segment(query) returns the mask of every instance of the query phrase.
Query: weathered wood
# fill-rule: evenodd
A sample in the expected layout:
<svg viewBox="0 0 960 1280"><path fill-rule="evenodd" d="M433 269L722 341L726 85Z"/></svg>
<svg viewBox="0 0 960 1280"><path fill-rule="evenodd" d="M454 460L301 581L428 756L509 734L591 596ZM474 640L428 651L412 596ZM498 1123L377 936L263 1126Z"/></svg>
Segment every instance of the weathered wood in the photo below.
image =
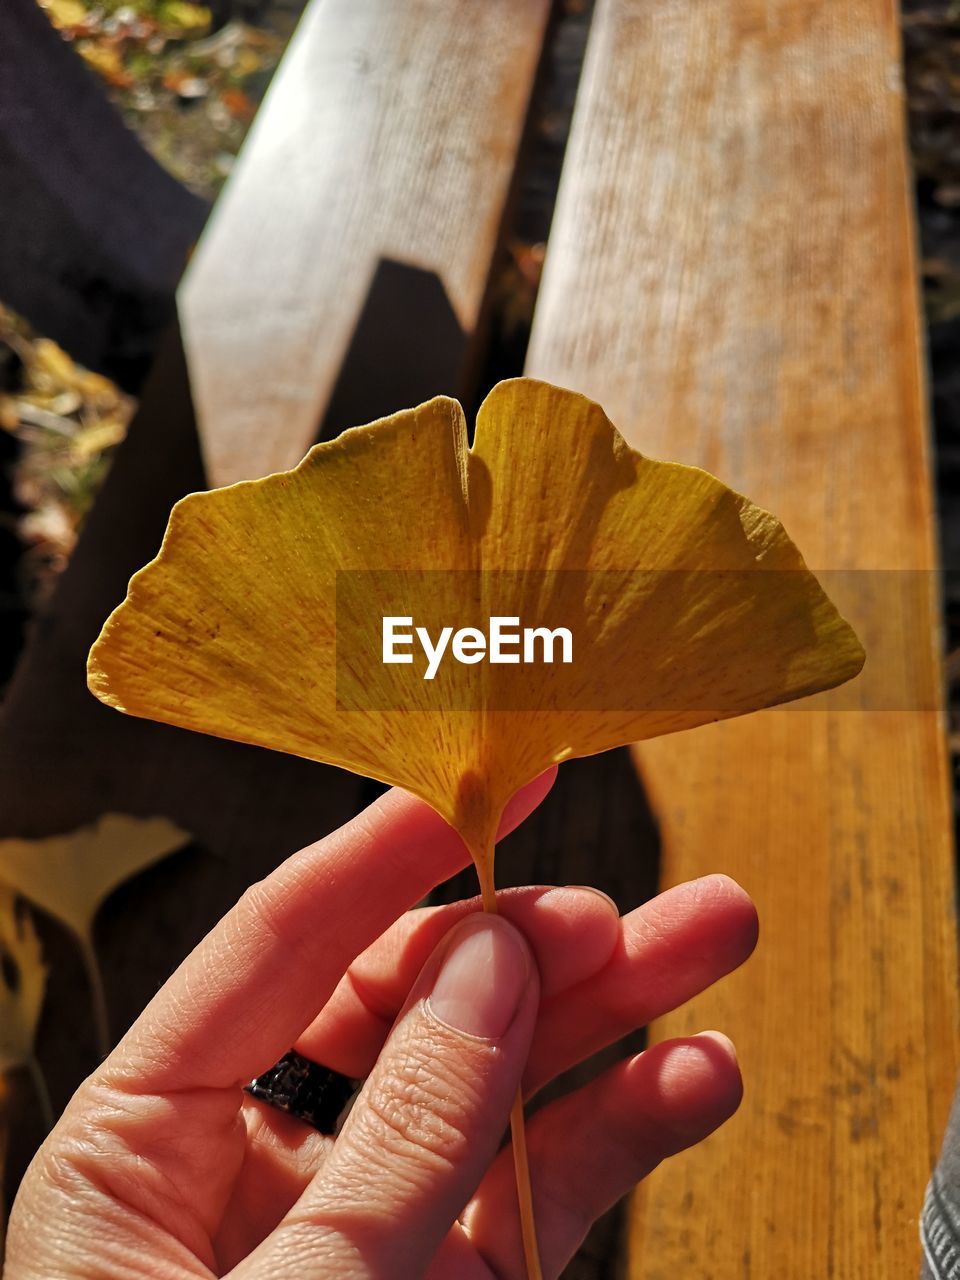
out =
<svg viewBox="0 0 960 1280"><path fill-rule="evenodd" d="M932 521L895 13L886 0L704 0L599 0L529 353L528 372L592 394L643 452L706 466L780 515L814 568L929 573L912 626L885 637L902 661L937 687ZM697 1152L671 1161L653 1176L634 1208L630 1275L648 1280L677 1277L890 1278L918 1274L918 1209L949 1106L957 1062L956 954L950 818L942 715L893 699L889 709L796 709L768 713L644 745L636 753L661 826L664 884L720 869L742 881L759 902L761 949L745 970L653 1029L658 1037L719 1025L739 1044L748 1090L740 1117ZM873 580L844 603L867 640L891 629ZM872 707L885 705L875 682Z"/></svg>
<svg viewBox="0 0 960 1280"><path fill-rule="evenodd" d="M0 27L0 298L89 366L104 369L128 385L139 384L155 344L172 317L174 292L190 249L202 227L208 209L155 162L124 123L84 64L56 33L35 0L3 0Z"/></svg>
<svg viewBox="0 0 960 1280"><path fill-rule="evenodd" d="M180 290L180 307L210 482L221 484L293 466L315 439L325 418L325 435L398 406L388 393L428 395L460 392L471 357L543 38L549 0L489 0L481 5L454 5L445 0L315 0L306 12ZM331 399L352 342L365 356L360 390L373 384L380 394L340 397L330 420ZM373 284L376 313L356 332ZM410 375L410 359L418 366L429 360L429 378Z"/></svg>

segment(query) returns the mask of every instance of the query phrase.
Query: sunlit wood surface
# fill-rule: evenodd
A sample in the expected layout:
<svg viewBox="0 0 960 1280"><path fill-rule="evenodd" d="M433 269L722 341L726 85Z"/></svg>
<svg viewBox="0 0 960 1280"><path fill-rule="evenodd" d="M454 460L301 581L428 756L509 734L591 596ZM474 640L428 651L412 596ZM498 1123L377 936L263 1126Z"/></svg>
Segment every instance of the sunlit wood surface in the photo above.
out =
<svg viewBox="0 0 960 1280"><path fill-rule="evenodd" d="M481 4L452 4L447 0L313 0L301 22L180 290L180 309L208 476L214 486L293 466L314 440L330 401L379 264L385 260L435 274L449 302L448 333L419 332L423 348L464 339L454 361L469 360L527 111L549 7L548 0L486 0ZM392 301L394 352L423 311ZM369 383L384 378L382 367L354 371ZM459 388L438 385L426 395Z"/></svg>
<svg viewBox="0 0 960 1280"><path fill-rule="evenodd" d="M928 688L938 688L933 526L895 12L882 0L599 0L529 354L528 372L581 390L600 400L636 447L651 454L703 465L779 514L815 569L919 571L906 623L890 615L890 574L831 579L869 648ZM629 1273L633 1280L854 1280L904 1280L919 1271L917 1223L924 1186L940 1140L957 1067L954 892L944 724L936 701L889 695L876 665L859 711L842 699L830 709L777 711L645 745L636 753L662 829L664 884L719 868L740 880L757 899L762 920L761 948L744 971L653 1028L656 1038L717 1026L736 1038L747 1092L740 1116L702 1149L669 1162L651 1179L632 1214Z"/></svg>

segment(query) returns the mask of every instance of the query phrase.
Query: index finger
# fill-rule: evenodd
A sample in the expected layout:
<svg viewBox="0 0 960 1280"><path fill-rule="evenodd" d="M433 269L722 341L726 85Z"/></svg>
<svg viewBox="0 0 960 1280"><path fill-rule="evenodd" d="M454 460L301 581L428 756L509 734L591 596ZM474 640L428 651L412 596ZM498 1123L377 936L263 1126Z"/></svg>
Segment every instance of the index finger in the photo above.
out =
<svg viewBox="0 0 960 1280"><path fill-rule="evenodd" d="M101 1068L129 1088L158 1093L204 1087L227 1087L245 1082L278 1061L322 1008L350 963L406 911L438 883L466 865L470 858L458 834L424 802L394 788L341 829L290 857L268 877L252 886L188 957L151 1002ZM506 808L499 835L505 835L531 812L549 791L556 774L554 768L518 792Z"/></svg>

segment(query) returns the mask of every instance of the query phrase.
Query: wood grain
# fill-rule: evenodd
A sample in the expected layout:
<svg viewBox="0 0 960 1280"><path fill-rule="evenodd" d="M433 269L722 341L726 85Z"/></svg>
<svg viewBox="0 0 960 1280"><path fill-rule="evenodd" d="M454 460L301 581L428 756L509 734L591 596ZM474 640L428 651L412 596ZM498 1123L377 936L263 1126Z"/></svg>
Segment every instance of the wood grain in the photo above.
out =
<svg viewBox="0 0 960 1280"><path fill-rule="evenodd" d="M781 516L814 569L847 570L843 605L864 636L881 638L891 659L939 689L934 539L895 13L886 0L601 0L597 7L526 370L599 399L633 444L649 454L703 465ZM945 1122L957 1065L956 934L944 725L938 705L885 696L883 662L861 698L772 712L644 745L636 754L661 827L663 883L721 869L742 881L759 902L761 948L745 970L653 1028L657 1038L718 1025L739 1043L747 1094L739 1117L699 1150L668 1163L652 1177L633 1209L629 1271L634 1280L884 1278L899 1280L919 1272L917 1222L924 1188ZM918 584L910 627L891 626L888 587L907 569Z"/></svg>
<svg viewBox="0 0 960 1280"><path fill-rule="evenodd" d="M208 476L213 486L293 466L317 436L380 263L401 263L437 277L447 300L451 364L432 391L456 391L471 357L550 7L547 0L487 0L481 5L454 5L445 0L312 0L181 287L179 300ZM424 352L438 340L418 316L390 301L390 324L397 344L414 335ZM366 357L365 379L377 381L390 355L389 339Z"/></svg>

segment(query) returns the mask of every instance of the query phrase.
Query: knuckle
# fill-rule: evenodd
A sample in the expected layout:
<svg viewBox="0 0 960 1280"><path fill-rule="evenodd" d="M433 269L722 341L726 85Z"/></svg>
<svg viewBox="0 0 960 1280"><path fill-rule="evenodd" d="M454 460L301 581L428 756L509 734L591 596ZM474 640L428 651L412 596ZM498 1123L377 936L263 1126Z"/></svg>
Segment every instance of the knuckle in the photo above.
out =
<svg viewBox="0 0 960 1280"><path fill-rule="evenodd" d="M470 1120L483 1106L476 1083L449 1065L414 1049L408 1049L370 1079L366 1108L366 1115L379 1145L390 1155L432 1167L458 1165L464 1157L470 1144Z"/></svg>
<svg viewBox="0 0 960 1280"><path fill-rule="evenodd" d="M280 905L277 900L277 895L267 880L259 880L248 886L239 899L235 911L237 922L241 927L253 924L261 927L277 940L283 940L283 930L280 923Z"/></svg>
<svg viewBox="0 0 960 1280"><path fill-rule="evenodd" d="M277 886L267 878L254 883L245 890L228 918L230 927L222 932L221 945L229 952L242 952L252 938L258 938L275 953L292 958L296 957L300 949L301 940L292 928L287 908L291 893L278 891Z"/></svg>

